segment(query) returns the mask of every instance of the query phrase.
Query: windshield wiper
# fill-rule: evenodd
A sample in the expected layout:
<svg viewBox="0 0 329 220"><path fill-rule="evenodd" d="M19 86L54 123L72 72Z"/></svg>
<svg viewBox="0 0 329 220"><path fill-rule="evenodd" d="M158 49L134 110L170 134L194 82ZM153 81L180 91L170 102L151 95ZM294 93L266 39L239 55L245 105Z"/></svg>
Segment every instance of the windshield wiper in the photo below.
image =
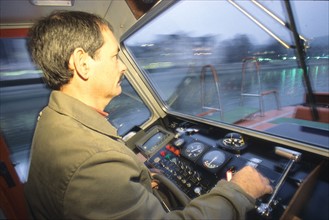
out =
<svg viewBox="0 0 329 220"><path fill-rule="evenodd" d="M292 31L291 27L290 27L289 23L286 22L281 19L271 11L257 1L255 0L251 0L251 2L255 4L255 5L261 9L274 19L283 26L287 28L291 31ZM306 43L309 41L303 36L299 34L300 35L298 35L300 39L301 39Z"/></svg>
<svg viewBox="0 0 329 220"><path fill-rule="evenodd" d="M294 48L294 46L290 45L282 39L279 37L272 31L268 28L262 23L248 12L242 7L233 0L228 0L229 4L230 3L236 8L250 19L257 25L271 36L287 49L292 48ZM264 9L266 7L262 6L264 7L259 7L267 13ZM257 6L259 6L258 4Z"/></svg>

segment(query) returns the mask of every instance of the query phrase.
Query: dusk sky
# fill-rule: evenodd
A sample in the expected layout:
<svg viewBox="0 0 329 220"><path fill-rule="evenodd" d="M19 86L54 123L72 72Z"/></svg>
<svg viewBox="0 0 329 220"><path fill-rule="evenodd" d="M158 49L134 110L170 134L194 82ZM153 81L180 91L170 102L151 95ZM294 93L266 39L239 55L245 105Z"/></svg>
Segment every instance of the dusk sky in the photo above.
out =
<svg viewBox="0 0 329 220"><path fill-rule="evenodd" d="M255 24L249 18L227 1L221 0L212 0L206 1L193 0L189 0L180 3L159 17L156 22L152 21L147 29L139 31L136 37L130 43L144 43L157 38L157 35L165 34L186 33L193 36L215 35L221 40L232 38L234 35L243 33L248 35L256 43L264 43L264 41L271 39L270 35ZM329 9L329 1L308 1L294 0L292 4L299 33L308 39L316 37L329 35L328 13ZM289 43L291 39L291 35L289 31L261 10L254 4L249 1L244 0L242 1L234 1L242 8L258 20L275 34ZM286 21L284 5L281 1L258 1L276 15L282 20Z"/></svg>

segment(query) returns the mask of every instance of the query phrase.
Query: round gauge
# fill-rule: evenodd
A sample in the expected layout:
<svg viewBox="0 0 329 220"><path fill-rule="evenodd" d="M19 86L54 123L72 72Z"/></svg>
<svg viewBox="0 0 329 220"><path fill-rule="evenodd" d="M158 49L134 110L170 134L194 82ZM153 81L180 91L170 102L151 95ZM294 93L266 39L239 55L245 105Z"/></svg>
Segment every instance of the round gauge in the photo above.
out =
<svg viewBox="0 0 329 220"><path fill-rule="evenodd" d="M225 148L227 148L231 150L239 151L244 149L247 145L244 140L244 138L240 134L232 132L233 133L230 133L226 134L224 138L220 140L219 141L219 145Z"/></svg>
<svg viewBox="0 0 329 220"><path fill-rule="evenodd" d="M185 150L185 155L190 158L195 158L199 156L203 151L205 149L205 145L202 143L198 142L194 142L188 145L187 146Z"/></svg>
<svg viewBox="0 0 329 220"><path fill-rule="evenodd" d="M220 167L225 161L226 158L224 153L220 151L216 150L212 150L208 152L203 156L202 161L203 166L207 167L205 168L214 169Z"/></svg>

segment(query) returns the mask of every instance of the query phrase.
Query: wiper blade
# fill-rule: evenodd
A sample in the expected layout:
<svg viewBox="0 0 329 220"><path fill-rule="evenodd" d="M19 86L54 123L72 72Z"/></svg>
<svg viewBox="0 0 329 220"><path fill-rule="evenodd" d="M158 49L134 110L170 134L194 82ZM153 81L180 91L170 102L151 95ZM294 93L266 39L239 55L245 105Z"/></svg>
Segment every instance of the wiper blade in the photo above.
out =
<svg viewBox="0 0 329 220"><path fill-rule="evenodd" d="M270 16L283 26L287 28L289 29L287 30L294 31L291 29L291 25L288 25L290 24L284 21L280 18L267 8L257 1L255 0L251 0L251 2L255 4L255 5L261 9ZM299 38L303 40L304 42L308 42L308 40L303 36L299 34Z"/></svg>
<svg viewBox="0 0 329 220"><path fill-rule="evenodd" d="M275 34L268 28L253 16L242 7L233 0L228 0L229 4L230 3L236 8L244 14L250 19L257 25L261 28L276 40L282 45L286 48L288 49L290 48L294 48L294 46L290 45Z"/></svg>

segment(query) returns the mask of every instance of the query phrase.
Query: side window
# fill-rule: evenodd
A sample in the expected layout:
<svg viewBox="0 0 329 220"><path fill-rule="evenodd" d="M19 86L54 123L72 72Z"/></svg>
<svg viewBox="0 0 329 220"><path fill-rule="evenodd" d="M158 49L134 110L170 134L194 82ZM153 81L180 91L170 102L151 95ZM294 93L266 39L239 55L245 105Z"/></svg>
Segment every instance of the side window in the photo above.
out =
<svg viewBox="0 0 329 220"><path fill-rule="evenodd" d="M37 69L31 61L29 54L26 48L26 38L0 38L1 49L0 56L0 112L0 122L1 132L9 148L11 160L15 166L16 171L22 182L26 182L29 160L29 155L32 139L37 117L40 110L47 104L50 91L41 82L41 71Z"/></svg>
<svg viewBox="0 0 329 220"><path fill-rule="evenodd" d="M142 124L150 118L151 114L149 110L138 95L135 90L128 81L129 80L124 79L121 84L122 88L122 92L119 96L114 98L106 108L105 111L109 113L108 119L110 123L118 129L118 135L123 136L129 132L133 128Z"/></svg>
<svg viewBox="0 0 329 220"><path fill-rule="evenodd" d="M41 71L36 69L35 65L32 62L28 53L26 46L26 38L0 38L0 43L1 47L0 54L0 61L1 81L13 80L31 78L41 78Z"/></svg>

